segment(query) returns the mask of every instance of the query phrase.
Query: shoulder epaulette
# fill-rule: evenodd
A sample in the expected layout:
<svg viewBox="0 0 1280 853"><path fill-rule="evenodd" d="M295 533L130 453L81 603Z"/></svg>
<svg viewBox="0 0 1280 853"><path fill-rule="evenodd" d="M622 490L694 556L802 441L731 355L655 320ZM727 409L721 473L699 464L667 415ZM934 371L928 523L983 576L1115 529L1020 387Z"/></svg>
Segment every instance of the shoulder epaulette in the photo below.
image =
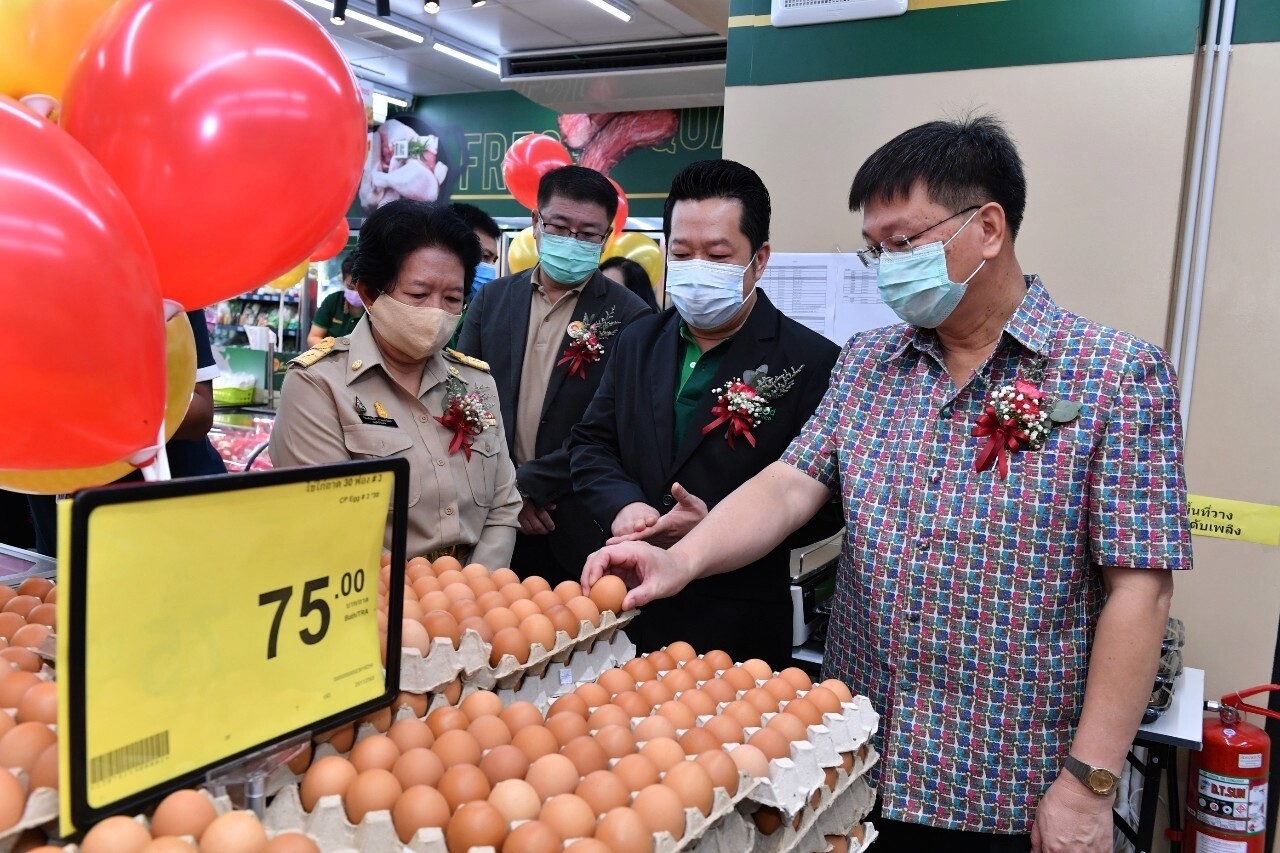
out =
<svg viewBox="0 0 1280 853"><path fill-rule="evenodd" d="M456 362L487 373L491 371L488 363L484 361L464 354L455 350L446 347L443 352L446 358Z"/></svg>
<svg viewBox="0 0 1280 853"><path fill-rule="evenodd" d="M309 367L331 353L335 344L335 337L325 337L313 347L292 359L287 364L291 366L296 365L304 368Z"/></svg>

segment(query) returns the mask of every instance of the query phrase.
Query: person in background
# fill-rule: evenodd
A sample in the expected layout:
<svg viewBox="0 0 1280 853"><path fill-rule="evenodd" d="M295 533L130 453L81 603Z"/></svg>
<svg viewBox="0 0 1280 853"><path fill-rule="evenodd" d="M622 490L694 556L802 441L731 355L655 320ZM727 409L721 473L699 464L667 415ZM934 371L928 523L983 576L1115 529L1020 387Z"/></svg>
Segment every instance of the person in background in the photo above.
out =
<svg viewBox="0 0 1280 853"><path fill-rule="evenodd" d="M364 314L365 309L352 281L352 256L348 255L342 262L341 269L343 289L330 294L321 303L314 317L307 339L308 345L313 347L326 337L341 337L349 335Z"/></svg>
<svg viewBox="0 0 1280 853"><path fill-rule="evenodd" d="M519 575L539 574L554 582L578 577L584 558L605 540L586 508L572 495L567 438L591 401L616 344L618 332L651 310L637 297L599 273L600 256L617 208L617 191L599 171L569 165L547 172L540 180L533 222L540 263L532 269L488 283L474 296L459 338L460 348L492 363L504 423L511 425L506 437L517 468L517 486L523 499L516 549L511 566Z"/></svg>
<svg viewBox="0 0 1280 853"><path fill-rule="evenodd" d="M672 180L663 222L668 245L667 294L675 307L633 323L621 336L596 396L570 439L573 486L599 524L619 540L635 539L670 548L732 491L778 458L821 402L840 347L782 314L757 285L769 262L770 195L758 175L747 167L729 160L710 160L689 164ZM828 538L840 529L839 507L830 502L824 513L771 552L742 569L695 582L675 597L649 604L627 630L640 651L653 651L681 639L699 648L721 648L737 661L760 657L779 670L791 665L793 627L790 588L790 550ZM763 394L766 374L779 384L768 402L774 413L750 428L750 438L733 432L715 413L722 388L736 381L754 381Z"/></svg>
<svg viewBox="0 0 1280 853"><path fill-rule="evenodd" d="M1173 571L1192 568L1177 383L1166 353L1132 335L1104 327L1057 306L1039 276L1024 274L1014 246L1026 205L1026 179L1016 146L996 119L980 116L957 121L935 121L904 132L872 154L854 177L849 208L863 211L864 262L876 271L880 295L904 322L855 335L846 345L822 404L782 457L733 493L669 551L627 541L594 554L583 571L584 588L608 570L631 580L626 608L674 594L695 578L714 576L760 558L839 493L847 522L824 654L823 671L869 697L880 716L879 811L872 813L884 850L1111 853L1116 785L1150 696L1173 591Z"/></svg>
<svg viewBox="0 0 1280 853"><path fill-rule="evenodd" d="M501 230L496 221L488 214L477 206L461 202L455 202L449 205L472 229L480 243L481 251L481 262L477 267L473 283L468 287L464 297L464 303L469 305L477 291L486 284L497 277L499 255L498 255Z"/></svg>
<svg viewBox="0 0 1280 853"><path fill-rule="evenodd" d="M612 281L622 285L639 297L655 312L659 310L653 286L647 273L641 265L629 259L621 257L612 257L604 261L600 266L602 273Z"/></svg>
<svg viewBox="0 0 1280 853"><path fill-rule="evenodd" d="M365 220L353 257L352 277L367 313L350 335L326 341L290 361L270 442L271 459L277 468L399 456L410 462L407 554L435 559L447 554L464 563L478 562L492 569L509 565L522 503L516 487L494 381L485 363L444 347L461 311L465 289L481 259L479 242L465 222L447 207L402 198L382 206Z"/></svg>
<svg viewBox="0 0 1280 853"><path fill-rule="evenodd" d="M207 437L213 423L214 406L211 381L219 375L209 338L208 327L203 309L187 312L195 343L197 368L191 400L182 422L165 446L171 475L174 479L227 473L226 465ZM30 495L28 501L36 536L35 551L48 556L56 556L57 540L57 519L56 504L54 496ZM136 471L116 482L124 483L144 481L141 472Z"/></svg>

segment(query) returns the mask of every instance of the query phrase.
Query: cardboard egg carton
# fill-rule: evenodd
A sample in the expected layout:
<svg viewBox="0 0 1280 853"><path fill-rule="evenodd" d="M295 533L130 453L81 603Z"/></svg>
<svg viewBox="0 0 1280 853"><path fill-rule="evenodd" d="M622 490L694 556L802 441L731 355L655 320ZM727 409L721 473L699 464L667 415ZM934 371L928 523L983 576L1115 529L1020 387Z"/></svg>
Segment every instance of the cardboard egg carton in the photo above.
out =
<svg viewBox="0 0 1280 853"><path fill-rule="evenodd" d="M855 826L862 822L874 806L875 793L863 775L845 773L840 770L835 790L829 790L824 783L817 792L816 802L807 802L804 809L791 816L784 815L781 827L767 835L759 830L753 816L753 810L740 809L739 818L746 827L749 840L744 848L757 853L806 853L828 849L825 835L849 836ZM863 849L870 842L864 836Z"/></svg>
<svg viewBox="0 0 1280 853"><path fill-rule="evenodd" d="M57 789L45 788L29 790L29 778L26 772L18 767L10 770L28 793L23 812L19 820L14 826L0 834L0 853L11 853L18 839L25 831L46 826L55 821L59 815L59 795Z"/></svg>
<svg viewBox="0 0 1280 853"><path fill-rule="evenodd" d="M583 651L590 650L598 640L611 641L619 630L631 621L638 611L633 610L619 614L608 611L602 612L600 627L592 627L588 621L582 621L577 637L571 637L565 632L557 632L555 645L549 650L539 644L533 644L527 661L523 665L512 655L504 655L496 667L490 665L491 646L483 641L478 633L468 630L463 633L457 649L445 638L435 638L425 658L417 649L401 649L400 690L414 693L428 693L442 688L460 676L483 689L511 689L528 676L541 677L551 664L564 664Z"/></svg>
<svg viewBox="0 0 1280 853"><path fill-rule="evenodd" d="M572 691L578 685L596 680L603 671L621 665L635 656L635 646L623 631L617 629L608 640L599 640L588 650L578 652L563 662L552 662L541 675L534 677L526 676L523 681L511 687L495 690L505 706L520 701L529 701L545 714L554 700L558 697Z"/></svg>
<svg viewBox="0 0 1280 853"><path fill-rule="evenodd" d="M738 805L748 799L758 780L739 770L737 790L731 796L725 787L714 787L713 792L713 803L710 812L704 816L697 808L686 808L685 813L685 832L678 841L665 831L655 833L653 853L676 853L694 849L703 850L706 839L716 834L721 824L732 815L736 815ZM741 853L746 848L738 847L734 853Z"/></svg>

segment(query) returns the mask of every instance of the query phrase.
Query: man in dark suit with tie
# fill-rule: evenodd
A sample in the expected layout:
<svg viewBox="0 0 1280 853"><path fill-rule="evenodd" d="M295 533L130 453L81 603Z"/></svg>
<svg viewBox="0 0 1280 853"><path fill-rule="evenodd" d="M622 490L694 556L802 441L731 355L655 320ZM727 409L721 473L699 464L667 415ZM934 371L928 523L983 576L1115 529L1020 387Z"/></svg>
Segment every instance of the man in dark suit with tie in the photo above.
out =
<svg viewBox="0 0 1280 853"><path fill-rule="evenodd" d="M703 161L686 166L674 179L666 204L664 226L669 246L665 291L675 307L638 321L621 336L594 400L570 441L574 488L602 526L619 539L643 539L666 548L675 543L719 501L779 457L822 400L839 347L782 314L756 286L769 261L770 195L755 171L732 161ZM720 647L738 661L758 656L778 668L790 665L792 626L789 569L789 549L817 541L840 530L840 513L834 506L772 553L740 570L696 581L675 597L650 603L627 632L643 651L684 639L701 652Z"/></svg>
<svg viewBox="0 0 1280 853"><path fill-rule="evenodd" d="M511 455L517 466L517 487L524 500L512 567L520 576L541 575L553 583L578 577L585 557L602 544L605 535L572 491L566 440L594 395L623 328L651 311L641 299L599 273L600 255L617 209L617 192L604 176L591 169L568 165L545 174L539 183L538 206L532 217L540 263L531 270L492 281L474 296L458 339L458 349L488 362L495 380Z"/></svg>

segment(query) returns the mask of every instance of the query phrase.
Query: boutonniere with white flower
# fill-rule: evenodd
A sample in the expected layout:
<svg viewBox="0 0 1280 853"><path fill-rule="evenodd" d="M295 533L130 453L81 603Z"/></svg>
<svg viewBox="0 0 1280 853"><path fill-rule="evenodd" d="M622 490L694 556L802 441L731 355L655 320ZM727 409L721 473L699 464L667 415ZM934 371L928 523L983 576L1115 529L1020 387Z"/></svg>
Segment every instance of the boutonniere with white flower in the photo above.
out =
<svg viewBox="0 0 1280 853"><path fill-rule="evenodd" d="M434 418L453 433L448 452L452 454L462 451L468 462L471 458L471 449L474 439L490 428L496 426L497 420L489 409L486 401L479 391L466 391L466 383L452 374L446 382L446 407L442 415Z"/></svg>
<svg viewBox="0 0 1280 853"><path fill-rule="evenodd" d="M772 403L790 391L803 366L787 369L775 376L770 376L768 365L762 365L756 369L744 371L742 376L712 390L717 397L712 409L714 419L702 428L702 434L706 435L726 424L725 436L730 448L734 448L736 437L743 437L753 448L756 443L752 430L773 418L777 411Z"/></svg>
<svg viewBox="0 0 1280 853"><path fill-rule="evenodd" d="M619 322L614 318L615 309L611 308L602 316L594 321L590 315L585 315L581 321L571 322L566 331L572 341L562 354L562 358L557 362L557 366L566 366L567 375L585 379L587 366L597 362L602 358L605 351L603 343L616 333Z"/></svg>
<svg viewBox="0 0 1280 853"><path fill-rule="evenodd" d="M1053 426L1070 422L1078 416L1081 408L1080 403L1051 397L1032 382L1017 377L1014 382L992 390L988 403L973 429L971 435L988 439L975 460L974 470L981 472L995 466L1002 480L1008 478L1009 458L1012 454L1028 450L1038 451L1042 448Z"/></svg>

